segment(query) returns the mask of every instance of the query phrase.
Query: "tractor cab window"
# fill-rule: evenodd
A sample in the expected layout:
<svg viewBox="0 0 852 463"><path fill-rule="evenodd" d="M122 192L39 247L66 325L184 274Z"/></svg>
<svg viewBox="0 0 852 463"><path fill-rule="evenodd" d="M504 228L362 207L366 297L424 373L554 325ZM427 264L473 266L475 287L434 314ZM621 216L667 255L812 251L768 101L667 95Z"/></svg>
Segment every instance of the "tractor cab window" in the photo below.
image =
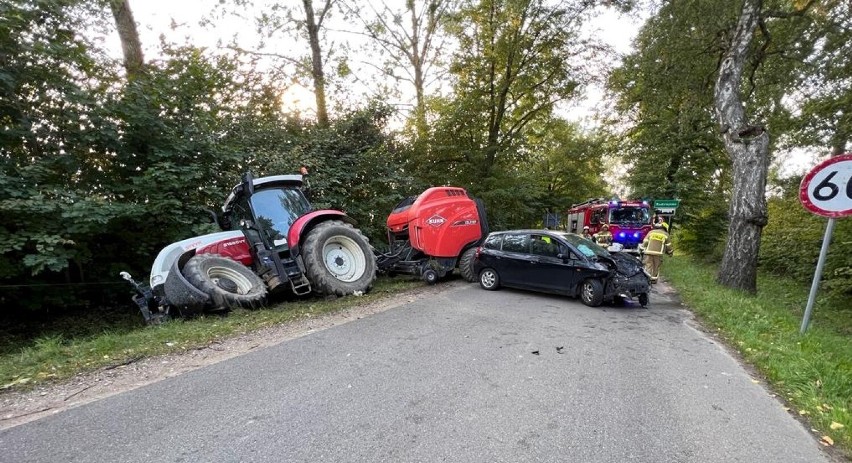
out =
<svg viewBox="0 0 852 463"><path fill-rule="evenodd" d="M650 213L648 207L623 207L616 209L612 209L610 215L610 223L615 224L645 224L650 223Z"/></svg>
<svg viewBox="0 0 852 463"><path fill-rule="evenodd" d="M256 226L262 230L273 246L287 245L287 235L291 225L301 216L310 211L310 205L301 191L297 189L269 189L255 192L251 197L251 202L256 218Z"/></svg>

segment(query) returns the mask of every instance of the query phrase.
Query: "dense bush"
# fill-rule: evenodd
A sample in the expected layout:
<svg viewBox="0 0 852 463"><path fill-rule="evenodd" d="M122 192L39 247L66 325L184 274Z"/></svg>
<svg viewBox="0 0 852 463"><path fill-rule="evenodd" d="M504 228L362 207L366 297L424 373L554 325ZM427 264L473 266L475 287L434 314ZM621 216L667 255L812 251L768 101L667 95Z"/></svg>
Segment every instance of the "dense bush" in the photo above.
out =
<svg viewBox="0 0 852 463"><path fill-rule="evenodd" d="M769 222L764 231L761 244L760 265L764 270L793 278L806 284L812 281L828 219L813 214L804 209L795 193L791 192L783 196L769 199ZM823 288L833 293L852 296L852 219L846 218L837 220L822 276Z"/></svg>

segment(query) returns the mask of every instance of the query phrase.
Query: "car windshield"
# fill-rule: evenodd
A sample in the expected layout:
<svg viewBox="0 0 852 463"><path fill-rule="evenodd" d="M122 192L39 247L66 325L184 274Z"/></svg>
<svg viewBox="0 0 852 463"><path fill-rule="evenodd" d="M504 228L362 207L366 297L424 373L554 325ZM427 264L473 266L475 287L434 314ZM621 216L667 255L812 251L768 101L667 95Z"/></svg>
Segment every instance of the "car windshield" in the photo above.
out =
<svg viewBox="0 0 852 463"><path fill-rule="evenodd" d="M609 257L610 255L607 250L588 239L582 237L582 236L570 233L558 233L562 238L577 249L581 253L586 257L590 258L599 257Z"/></svg>
<svg viewBox="0 0 852 463"><path fill-rule="evenodd" d="M620 224L639 223L643 224L650 223L650 215L648 207L643 207L625 206L627 207L614 208L610 210L610 224Z"/></svg>

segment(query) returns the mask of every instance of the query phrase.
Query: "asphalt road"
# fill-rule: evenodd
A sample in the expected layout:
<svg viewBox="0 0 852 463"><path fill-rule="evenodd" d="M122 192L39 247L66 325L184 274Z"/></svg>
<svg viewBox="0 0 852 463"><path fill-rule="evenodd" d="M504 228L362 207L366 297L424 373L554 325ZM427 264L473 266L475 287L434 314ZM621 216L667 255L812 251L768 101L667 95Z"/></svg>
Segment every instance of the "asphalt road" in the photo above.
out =
<svg viewBox="0 0 852 463"><path fill-rule="evenodd" d="M663 294L652 294L650 309L616 307L589 308L572 299L513 290L484 291L473 285L463 285L372 316L312 334L0 432L0 462L48 462L604 462L829 462L808 432L716 342L691 326L689 314Z"/></svg>

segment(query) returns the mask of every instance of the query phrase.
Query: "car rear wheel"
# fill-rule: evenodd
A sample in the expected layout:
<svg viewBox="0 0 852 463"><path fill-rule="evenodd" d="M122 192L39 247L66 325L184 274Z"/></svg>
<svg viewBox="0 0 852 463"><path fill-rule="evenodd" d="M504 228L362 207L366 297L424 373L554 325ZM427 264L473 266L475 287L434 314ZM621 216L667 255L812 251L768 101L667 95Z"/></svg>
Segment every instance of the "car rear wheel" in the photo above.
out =
<svg viewBox="0 0 852 463"><path fill-rule="evenodd" d="M495 270L490 268L486 268L481 271L479 277L480 286L484 289L489 290L495 290L499 288L500 279L499 276Z"/></svg>
<svg viewBox="0 0 852 463"><path fill-rule="evenodd" d="M597 307L601 305L603 301L603 285L599 280L593 279L587 279L581 284L580 291L580 298L585 305L592 307Z"/></svg>

